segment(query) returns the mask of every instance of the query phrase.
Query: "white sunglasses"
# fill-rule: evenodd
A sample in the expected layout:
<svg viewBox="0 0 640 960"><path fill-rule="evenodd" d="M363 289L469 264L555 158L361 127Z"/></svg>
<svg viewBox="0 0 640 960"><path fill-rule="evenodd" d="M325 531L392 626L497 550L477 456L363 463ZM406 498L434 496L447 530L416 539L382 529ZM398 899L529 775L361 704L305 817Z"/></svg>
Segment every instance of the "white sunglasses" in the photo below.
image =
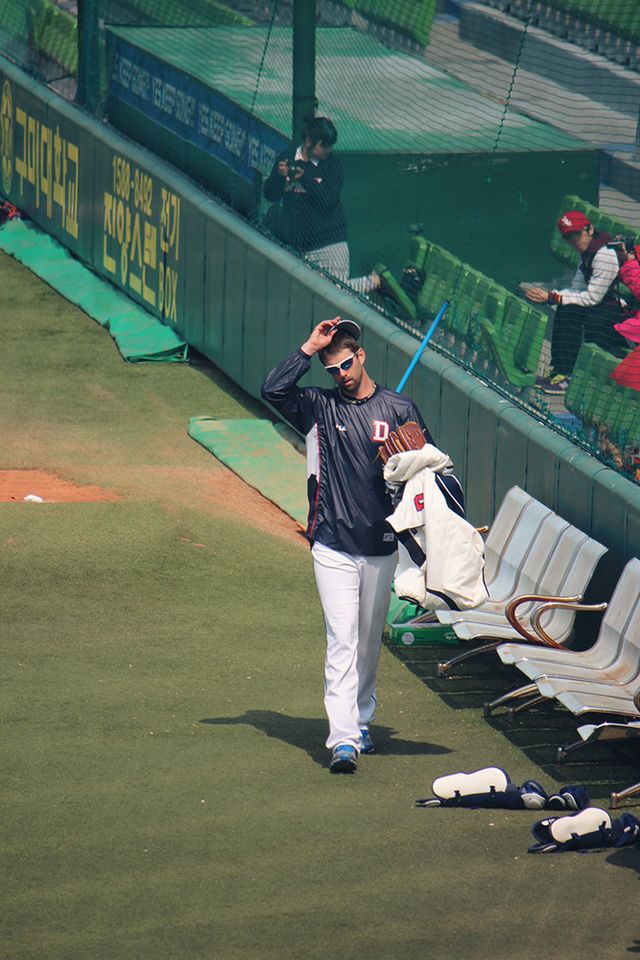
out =
<svg viewBox="0 0 640 960"><path fill-rule="evenodd" d="M345 359L337 365L324 366L326 371L333 376L338 375L340 371L348 371L351 367L358 351Z"/></svg>

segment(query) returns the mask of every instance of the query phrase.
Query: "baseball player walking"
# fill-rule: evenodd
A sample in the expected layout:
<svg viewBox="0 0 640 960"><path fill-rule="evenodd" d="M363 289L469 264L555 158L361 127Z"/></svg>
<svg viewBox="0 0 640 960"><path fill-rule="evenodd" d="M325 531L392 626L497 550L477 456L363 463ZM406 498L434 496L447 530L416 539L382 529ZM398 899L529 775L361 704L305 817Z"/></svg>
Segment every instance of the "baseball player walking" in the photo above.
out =
<svg viewBox="0 0 640 960"><path fill-rule="evenodd" d="M360 754L375 752L369 728L374 718L376 703L376 675L384 623L390 603L390 589L397 558L395 536L385 520L392 510L377 452L392 430L412 419L424 428L427 441L432 442L416 406L409 399L377 385L365 370L365 352L358 342L361 330L354 321L337 318L319 323L302 346L268 373L261 395L306 437L309 512L307 534L312 547L313 566L327 632L325 671L325 704L330 730L326 745L332 752L330 769L334 774L355 772ZM333 388L297 388L297 381L308 372L315 353L334 382Z"/></svg>

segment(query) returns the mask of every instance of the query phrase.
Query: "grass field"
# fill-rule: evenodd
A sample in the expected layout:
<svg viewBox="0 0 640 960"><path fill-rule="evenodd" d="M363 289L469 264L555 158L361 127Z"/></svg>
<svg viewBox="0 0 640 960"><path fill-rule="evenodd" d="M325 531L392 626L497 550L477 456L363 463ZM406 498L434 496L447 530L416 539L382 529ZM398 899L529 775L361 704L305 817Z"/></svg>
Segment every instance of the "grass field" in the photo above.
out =
<svg viewBox="0 0 640 960"><path fill-rule="evenodd" d="M574 739L571 717L544 710L511 728L504 720L485 723L479 709L487 689L505 689L516 677L488 662L470 669L465 680L436 681L433 668L437 653L382 653L377 754L363 758L355 778L328 775L322 695L323 629L307 550L294 523L227 471L185 434L189 416L263 417L262 409L209 367L124 364L107 333L4 255L0 255L0 390L1 422L0 471L38 469L76 483L98 485L119 499L85 503L0 502L0 549L3 643L3 927L0 956L9 960L461 960L507 960L540 954L559 960L617 960L640 952L639 888L640 849L533 857L526 854L534 812L418 810L413 805L439 774L491 764L505 766L515 783L532 777L547 785L587 781L599 801L637 775L627 755L608 749L573 764L551 767L555 743Z"/></svg>

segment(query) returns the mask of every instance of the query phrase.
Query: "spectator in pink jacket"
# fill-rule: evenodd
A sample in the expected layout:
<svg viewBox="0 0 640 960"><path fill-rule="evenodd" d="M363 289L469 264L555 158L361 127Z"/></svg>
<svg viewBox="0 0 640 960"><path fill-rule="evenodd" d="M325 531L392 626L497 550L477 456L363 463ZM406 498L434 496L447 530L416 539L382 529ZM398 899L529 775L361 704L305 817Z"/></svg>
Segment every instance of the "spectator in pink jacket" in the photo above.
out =
<svg viewBox="0 0 640 960"><path fill-rule="evenodd" d="M619 275L621 280L636 298L640 301L640 246L628 248L623 242L620 248L619 256L622 262ZM640 345L626 356L611 374L612 379L619 385L640 391ZM615 325L615 329L628 341L640 344L640 309Z"/></svg>

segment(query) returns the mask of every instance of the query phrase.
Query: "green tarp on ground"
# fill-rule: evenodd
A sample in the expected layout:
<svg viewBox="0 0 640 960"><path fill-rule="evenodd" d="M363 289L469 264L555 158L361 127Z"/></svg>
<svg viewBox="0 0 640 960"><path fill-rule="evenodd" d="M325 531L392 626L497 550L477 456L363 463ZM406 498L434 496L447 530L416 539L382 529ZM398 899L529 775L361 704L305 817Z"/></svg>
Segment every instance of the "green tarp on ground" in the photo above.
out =
<svg viewBox="0 0 640 960"><path fill-rule="evenodd" d="M306 496L306 458L283 436L288 428L265 420L222 420L201 416L190 418L188 434L251 486L279 507L305 528L308 508Z"/></svg>
<svg viewBox="0 0 640 960"><path fill-rule="evenodd" d="M183 361L187 359L188 345L173 329L165 325L106 281L101 279L72 255L53 238L30 223L18 219L5 223L0 229L0 249L22 263L68 300L76 305L109 331L124 359L130 362L155 361Z"/></svg>

